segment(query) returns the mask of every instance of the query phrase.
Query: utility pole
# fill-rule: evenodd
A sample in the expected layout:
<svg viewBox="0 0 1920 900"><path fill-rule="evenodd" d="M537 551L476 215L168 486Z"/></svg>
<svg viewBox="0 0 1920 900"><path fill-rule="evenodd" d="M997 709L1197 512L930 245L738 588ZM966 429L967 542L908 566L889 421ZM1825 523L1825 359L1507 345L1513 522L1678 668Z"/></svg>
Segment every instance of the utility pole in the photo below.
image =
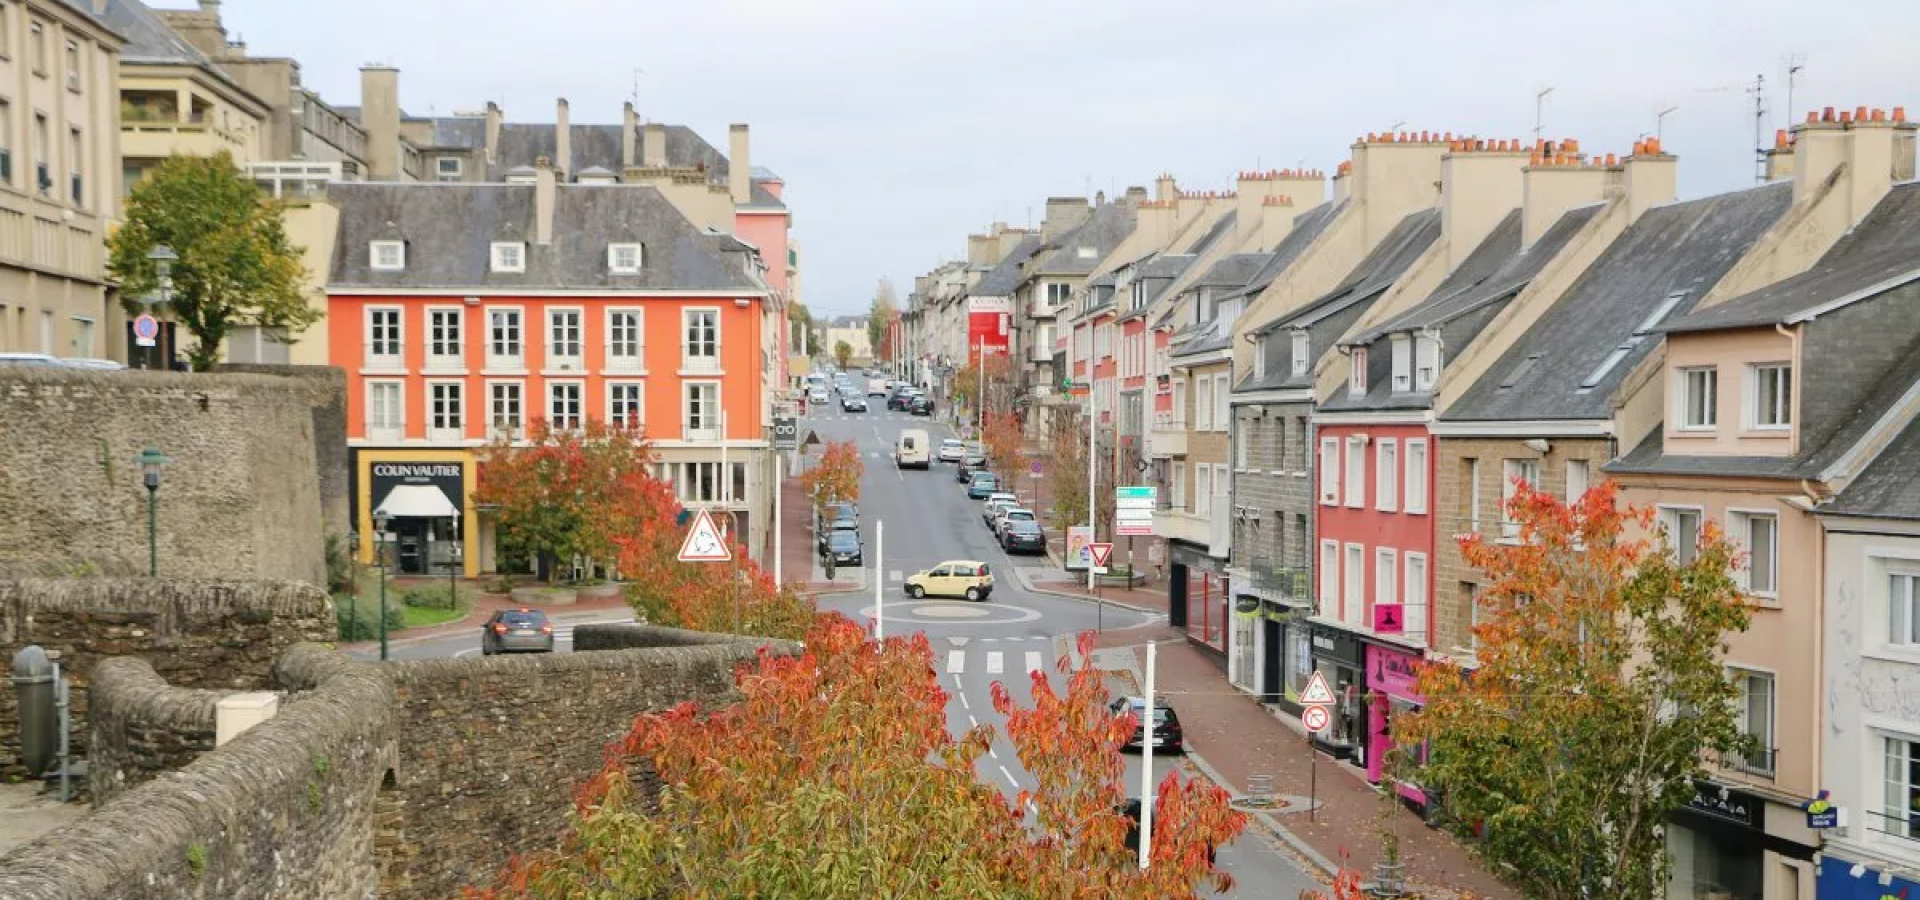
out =
<svg viewBox="0 0 1920 900"><path fill-rule="evenodd" d="M1141 828L1138 862L1142 871L1149 869L1153 830L1153 809L1155 798L1153 794L1153 747L1157 642L1148 642L1146 649L1145 692L1145 706L1142 723Z"/></svg>
<svg viewBox="0 0 1920 900"><path fill-rule="evenodd" d="M876 521L876 546L873 573L875 604L875 634L876 642L884 641L884 578L882 577L884 556L884 521Z"/></svg>

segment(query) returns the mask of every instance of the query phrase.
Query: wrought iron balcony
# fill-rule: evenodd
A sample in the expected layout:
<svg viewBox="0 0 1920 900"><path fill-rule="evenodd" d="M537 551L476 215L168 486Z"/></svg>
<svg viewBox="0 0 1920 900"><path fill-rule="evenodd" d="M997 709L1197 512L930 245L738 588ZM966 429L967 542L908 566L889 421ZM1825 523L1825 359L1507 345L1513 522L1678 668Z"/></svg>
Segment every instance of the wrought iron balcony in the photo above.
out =
<svg viewBox="0 0 1920 900"><path fill-rule="evenodd" d="M1256 560L1247 565L1253 590L1261 596L1291 604L1311 603L1312 580L1310 568L1301 567L1278 566Z"/></svg>
<svg viewBox="0 0 1920 900"><path fill-rule="evenodd" d="M1720 754L1719 761L1721 767L1728 770L1771 779L1775 775L1778 748L1762 748L1745 753L1733 752Z"/></svg>

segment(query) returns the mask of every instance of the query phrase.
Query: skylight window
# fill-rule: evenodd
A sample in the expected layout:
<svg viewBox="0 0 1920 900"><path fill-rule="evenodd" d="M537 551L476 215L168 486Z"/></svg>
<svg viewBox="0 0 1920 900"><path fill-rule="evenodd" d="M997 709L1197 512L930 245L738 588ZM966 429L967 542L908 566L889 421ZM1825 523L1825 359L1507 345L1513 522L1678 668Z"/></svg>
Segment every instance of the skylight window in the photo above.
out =
<svg viewBox="0 0 1920 900"><path fill-rule="evenodd" d="M1634 346L1635 342L1629 342L1618 347L1611 351L1591 373L1580 383L1578 391L1584 393L1591 391L1630 353Z"/></svg>
<svg viewBox="0 0 1920 900"><path fill-rule="evenodd" d="M1670 293L1653 312L1653 313L1638 326L1632 334L1637 338L1648 335L1684 300L1688 297L1690 292L1686 290L1678 290Z"/></svg>
<svg viewBox="0 0 1920 900"><path fill-rule="evenodd" d="M1676 307L1690 295L1689 290L1677 290L1669 293L1653 311L1641 322L1624 342L1610 352L1580 384L1577 393L1587 393L1593 390L1636 348L1673 312Z"/></svg>
<svg viewBox="0 0 1920 900"><path fill-rule="evenodd" d="M1499 390L1507 390L1512 388L1520 379L1526 375L1540 358L1541 354L1530 354L1515 366L1508 374L1499 385Z"/></svg>
<svg viewBox="0 0 1920 900"><path fill-rule="evenodd" d="M1097 258L1097 248L1089 246L1081 246L1077 248L1077 258L1082 259L1089 260Z"/></svg>

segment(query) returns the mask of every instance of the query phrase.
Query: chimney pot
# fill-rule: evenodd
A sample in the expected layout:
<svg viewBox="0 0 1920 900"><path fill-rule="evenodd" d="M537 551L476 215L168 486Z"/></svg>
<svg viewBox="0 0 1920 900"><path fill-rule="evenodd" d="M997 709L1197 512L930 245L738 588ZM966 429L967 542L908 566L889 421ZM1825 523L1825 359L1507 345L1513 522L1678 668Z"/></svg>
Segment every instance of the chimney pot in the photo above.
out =
<svg viewBox="0 0 1920 900"><path fill-rule="evenodd" d="M1904 106L1894 106L1892 110L1891 117L1892 121L1898 123L1902 123L1906 121L1906 110Z"/></svg>
<svg viewBox="0 0 1920 900"><path fill-rule="evenodd" d="M1864 105L1858 105L1853 116L1855 121L1868 121L1868 108Z"/></svg>
<svg viewBox="0 0 1920 900"><path fill-rule="evenodd" d="M1839 113L1839 117L1838 121L1843 124L1848 124L1853 121L1851 113L1843 110Z"/></svg>
<svg viewBox="0 0 1920 900"><path fill-rule="evenodd" d="M1885 109L1875 108L1872 112L1871 120L1877 123L1885 121Z"/></svg>
<svg viewBox="0 0 1920 900"><path fill-rule="evenodd" d="M1821 121L1829 123L1835 121L1835 108L1831 106L1826 106L1822 112Z"/></svg>
<svg viewBox="0 0 1920 900"><path fill-rule="evenodd" d="M1780 129L1776 131L1775 144L1775 149L1786 149L1788 146L1788 133L1786 129Z"/></svg>
<svg viewBox="0 0 1920 900"><path fill-rule="evenodd" d="M1816 124L1819 120L1818 112L1810 110L1807 114L1806 119L1806 124Z"/></svg>

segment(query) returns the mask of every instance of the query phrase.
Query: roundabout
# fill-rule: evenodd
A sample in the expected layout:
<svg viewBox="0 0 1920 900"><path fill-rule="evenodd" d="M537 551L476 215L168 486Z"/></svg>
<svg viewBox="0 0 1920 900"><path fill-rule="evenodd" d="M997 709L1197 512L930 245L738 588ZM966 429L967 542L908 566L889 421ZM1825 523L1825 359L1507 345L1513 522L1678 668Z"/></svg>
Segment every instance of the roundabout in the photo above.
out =
<svg viewBox="0 0 1920 900"><path fill-rule="evenodd" d="M987 602L906 600L886 603L884 609L886 620L891 623L1004 625L1034 621L1042 617L1040 612L1002 604ZM860 615L871 618L879 612L879 607L870 605L860 610Z"/></svg>

